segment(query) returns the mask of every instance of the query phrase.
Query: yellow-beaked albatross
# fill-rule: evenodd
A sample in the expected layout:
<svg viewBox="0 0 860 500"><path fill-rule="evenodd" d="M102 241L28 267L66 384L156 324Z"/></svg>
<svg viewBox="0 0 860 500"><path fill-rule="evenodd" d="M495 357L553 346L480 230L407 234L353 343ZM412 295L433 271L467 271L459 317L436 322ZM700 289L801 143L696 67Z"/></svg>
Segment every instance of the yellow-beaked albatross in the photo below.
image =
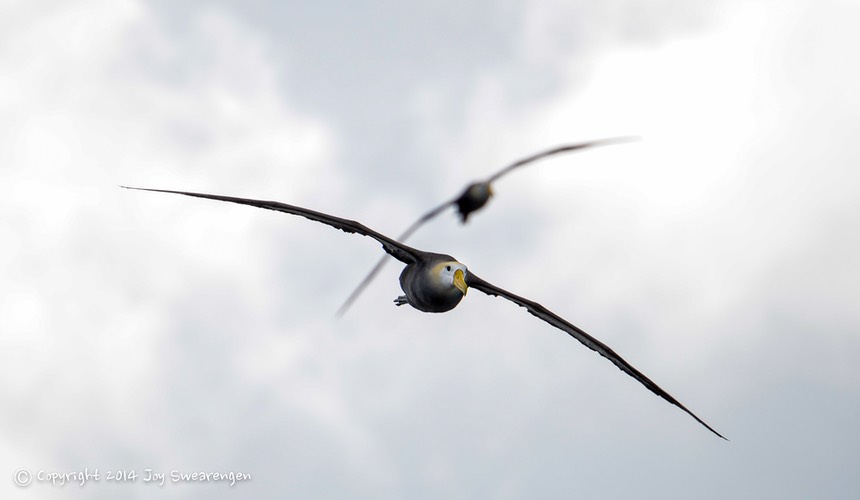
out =
<svg viewBox="0 0 860 500"><path fill-rule="evenodd" d="M451 256L423 251L405 245L354 221L283 203L209 194L168 190L139 188L120 186L129 189L177 194L240 204L296 215L325 224L348 233L355 233L373 238L380 243L386 252L406 265L400 276L400 285L405 294L395 299L396 305L408 304L423 312L446 312L456 307L465 295L470 286L488 295L502 297L524 308L534 316L567 333L584 345L604 357L655 394L681 409L717 436L726 439L659 386L627 362L606 345L554 313L537 303L504 290L480 278Z"/></svg>
<svg viewBox="0 0 860 500"><path fill-rule="evenodd" d="M504 175L520 167L547 157L597 146L634 141L637 137L615 137L559 146L540 152L519 160L505 167L485 180L471 183L456 197L443 203L424 214L410 226L396 240L404 243L419 227L433 218L450 206L455 206L461 218L462 223L466 223L470 214L484 207L493 195L491 184ZM353 291L337 311L337 316L342 316L380 270L387 260L387 255L383 255L377 263Z"/></svg>

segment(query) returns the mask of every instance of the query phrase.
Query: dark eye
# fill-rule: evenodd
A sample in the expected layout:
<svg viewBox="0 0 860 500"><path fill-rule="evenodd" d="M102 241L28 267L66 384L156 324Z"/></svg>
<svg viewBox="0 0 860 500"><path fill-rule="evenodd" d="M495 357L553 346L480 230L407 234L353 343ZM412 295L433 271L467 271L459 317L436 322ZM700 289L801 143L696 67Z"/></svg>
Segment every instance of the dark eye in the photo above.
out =
<svg viewBox="0 0 860 500"><path fill-rule="evenodd" d="M446 270L449 271L451 271L451 267L449 264L447 267L446 265Z"/></svg>

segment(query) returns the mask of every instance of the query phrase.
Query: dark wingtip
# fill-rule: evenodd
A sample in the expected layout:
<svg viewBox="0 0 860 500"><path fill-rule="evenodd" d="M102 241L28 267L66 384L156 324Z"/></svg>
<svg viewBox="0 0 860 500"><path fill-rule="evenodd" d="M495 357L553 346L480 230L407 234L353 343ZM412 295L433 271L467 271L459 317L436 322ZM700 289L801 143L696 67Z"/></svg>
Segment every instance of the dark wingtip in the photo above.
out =
<svg viewBox="0 0 860 500"><path fill-rule="evenodd" d="M342 319L351 304L351 301L348 301L342 305L335 313L333 317L334 317L334 319L338 320Z"/></svg>
<svg viewBox="0 0 860 500"><path fill-rule="evenodd" d="M722 439L726 441L726 442L730 442L730 440L726 437L721 434L708 426L707 426L710 431L717 436Z"/></svg>
<svg viewBox="0 0 860 500"><path fill-rule="evenodd" d="M718 432L705 422L680 403L676 401L670 401L671 403L680 408L689 415L706 428L711 432L720 438L728 442L730 440Z"/></svg>

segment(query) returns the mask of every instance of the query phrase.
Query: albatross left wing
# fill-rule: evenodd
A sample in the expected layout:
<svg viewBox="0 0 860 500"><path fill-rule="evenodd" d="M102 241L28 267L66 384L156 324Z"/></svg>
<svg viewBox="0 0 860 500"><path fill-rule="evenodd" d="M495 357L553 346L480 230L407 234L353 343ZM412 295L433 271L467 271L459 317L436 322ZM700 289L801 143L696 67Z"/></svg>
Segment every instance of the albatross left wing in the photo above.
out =
<svg viewBox="0 0 860 500"><path fill-rule="evenodd" d="M507 299L524 308L531 314L557 328L567 333L584 345L610 361L620 369L638 381L652 392L665 400L681 409L713 433L723 439L727 439L707 424L659 386L631 365L609 347L574 325L537 303L514 294L487 282L468 271L466 283L471 287L491 296L497 296Z"/></svg>
<svg viewBox="0 0 860 500"><path fill-rule="evenodd" d="M219 195L190 192L120 186L127 189L176 194L246 205L296 215L325 224L348 233L354 233L370 237L381 243L385 251L400 261L407 264L416 262L420 259L423 252L403 244L371 229L358 222L275 201L266 201Z"/></svg>

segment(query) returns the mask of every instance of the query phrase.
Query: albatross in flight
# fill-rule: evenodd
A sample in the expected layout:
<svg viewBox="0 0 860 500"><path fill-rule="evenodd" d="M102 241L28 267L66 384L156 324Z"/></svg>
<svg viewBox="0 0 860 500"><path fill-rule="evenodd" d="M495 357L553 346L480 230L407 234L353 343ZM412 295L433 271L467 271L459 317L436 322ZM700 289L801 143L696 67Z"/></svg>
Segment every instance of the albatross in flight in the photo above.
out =
<svg viewBox="0 0 860 500"><path fill-rule="evenodd" d="M457 306L471 287L488 295L502 297L524 308L531 314L568 334L590 349L596 352L658 396L681 409L717 436L726 439L664 390L603 343L538 303L509 292L478 277L464 265L449 255L426 252L408 246L354 221L279 202L200 193L120 186L125 188L183 195L252 206L299 216L328 225L337 229L373 238L381 244L385 252L406 265L400 276L400 285L404 294L394 299L397 306L407 304L423 312L446 312Z"/></svg>
<svg viewBox="0 0 860 500"><path fill-rule="evenodd" d="M485 180L471 183L458 196L439 205L423 215L403 232L396 240L402 243L421 226L442 212L450 206L455 206L460 216L462 223L466 223L470 214L484 207L493 195L491 184L504 175L520 167L547 157L597 146L634 141L636 137L616 137L571 144L560 146L540 152L519 160L505 167ZM380 270L387 260L388 256L384 254L377 263L355 289L337 311L337 316L342 316Z"/></svg>

